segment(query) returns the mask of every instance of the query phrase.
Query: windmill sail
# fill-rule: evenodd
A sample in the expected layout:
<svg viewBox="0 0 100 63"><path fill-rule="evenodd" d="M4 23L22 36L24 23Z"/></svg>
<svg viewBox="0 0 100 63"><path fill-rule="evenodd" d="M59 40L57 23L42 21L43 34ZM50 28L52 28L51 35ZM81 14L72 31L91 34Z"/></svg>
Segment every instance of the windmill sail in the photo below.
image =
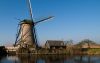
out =
<svg viewBox="0 0 100 63"><path fill-rule="evenodd" d="M29 0L27 0L28 5L30 14L31 19L33 22L33 15L32 10L31 1Z"/></svg>

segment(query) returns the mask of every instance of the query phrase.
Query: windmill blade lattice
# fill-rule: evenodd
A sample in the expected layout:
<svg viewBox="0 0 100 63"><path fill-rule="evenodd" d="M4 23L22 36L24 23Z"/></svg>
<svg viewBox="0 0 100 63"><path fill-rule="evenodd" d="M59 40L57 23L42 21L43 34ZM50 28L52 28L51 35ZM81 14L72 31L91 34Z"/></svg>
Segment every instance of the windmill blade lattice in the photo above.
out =
<svg viewBox="0 0 100 63"><path fill-rule="evenodd" d="M54 17L55 16L50 16L48 17L47 17L38 21L34 23L35 25L41 22L45 21Z"/></svg>

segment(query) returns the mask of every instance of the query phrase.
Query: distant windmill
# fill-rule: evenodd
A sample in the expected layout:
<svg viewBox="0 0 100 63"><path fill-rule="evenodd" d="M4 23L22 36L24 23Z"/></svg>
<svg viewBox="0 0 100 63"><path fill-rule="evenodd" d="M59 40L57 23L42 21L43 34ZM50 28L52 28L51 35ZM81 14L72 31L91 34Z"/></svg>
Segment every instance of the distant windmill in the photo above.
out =
<svg viewBox="0 0 100 63"><path fill-rule="evenodd" d="M48 17L43 19L36 22L34 22L33 17L31 4L30 0L27 0L30 13L30 18L32 19L26 19L22 20L19 24L19 28L16 36L16 40L14 45L17 46L19 45L21 47L30 47L34 48L38 47L36 35L35 25L39 23L49 19L53 17L53 16Z"/></svg>

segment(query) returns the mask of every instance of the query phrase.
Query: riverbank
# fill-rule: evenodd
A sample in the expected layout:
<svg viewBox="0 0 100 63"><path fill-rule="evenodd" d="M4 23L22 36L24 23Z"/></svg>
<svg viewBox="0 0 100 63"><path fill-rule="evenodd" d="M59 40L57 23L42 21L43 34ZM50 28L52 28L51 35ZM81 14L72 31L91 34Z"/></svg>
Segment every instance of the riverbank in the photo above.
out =
<svg viewBox="0 0 100 63"><path fill-rule="evenodd" d="M20 54L24 55L22 54L27 54L40 55L100 55L100 49L88 49L82 50L84 49L72 49L68 50L66 49L59 49L61 50L57 49L52 49L54 50L48 49L42 49L31 51L30 51L26 49L27 50L14 51L9 51L8 54L15 54L13 55L17 54L22 55Z"/></svg>

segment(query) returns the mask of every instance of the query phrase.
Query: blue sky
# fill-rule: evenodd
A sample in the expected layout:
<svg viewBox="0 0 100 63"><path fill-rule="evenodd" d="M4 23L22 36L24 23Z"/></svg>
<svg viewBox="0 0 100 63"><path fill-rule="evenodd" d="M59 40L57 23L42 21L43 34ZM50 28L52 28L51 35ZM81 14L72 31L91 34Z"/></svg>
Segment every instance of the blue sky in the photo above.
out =
<svg viewBox="0 0 100 63"><path fill-rule="evenodd" d="M81 40L86 39L90 39L99 43L100 41L100 0L31 0L33 12L35 22L45 17L50 16L56 16L52 19L51 19L46 22L41 23L37 25L36 26L37 36L39 43L40 44L44 44L46 40L68 40L72 39L74 42L75 43L79 42ZM0 45L5 45L12 44L14 43L17 31L17 28L18 24L20 21L16 19L24 20L22 19L27 19L29 18L29 14L27 5L26 0L0 0L0 33Z"/></svg>

